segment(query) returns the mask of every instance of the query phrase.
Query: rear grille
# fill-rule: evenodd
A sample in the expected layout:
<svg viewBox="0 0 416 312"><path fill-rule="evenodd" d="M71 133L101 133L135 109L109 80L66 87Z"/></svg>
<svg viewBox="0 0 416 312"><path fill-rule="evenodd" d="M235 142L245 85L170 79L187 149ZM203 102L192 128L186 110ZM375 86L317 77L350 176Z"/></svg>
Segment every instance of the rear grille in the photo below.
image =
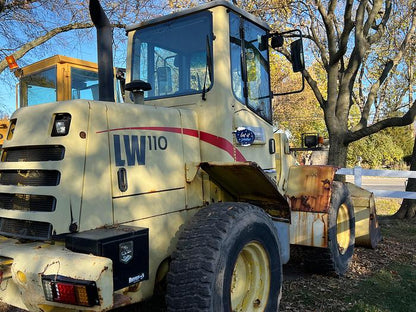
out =
<svg viewBox="0 0 416 312"><path fill-rule="evenodd" d="M47 161L59 161L64 158L65 150L64 146L56 145L52 145L50 146L35 146L11 148L4 148L2 156L2 162L24 162Z"/></svg>
<svg viewBox="0 0 416 312"><path fill-rule="evenodd" d="M55 186L59 185L60 179L60 172L55 170L4 170L0 172L0 185L5 185L28 186Z"/></svg>
<svg viewBox="0 0 416 312"><path fill-rule="evenodd" d="M0 218L0 234L6 236L10 236L18 238L36 240L47 240L51 239L52 227L50 223L34 221L20 220L11 219L5 218Z"/></svg>
<svg viewBox="0 0 416 312"><path fill-rule="evenodd" d="M56 198L52 196L40 195L16 194L12 194L0 193L0 209L15 210L35 212L51 212L55 211L56 205Z"/></svg>

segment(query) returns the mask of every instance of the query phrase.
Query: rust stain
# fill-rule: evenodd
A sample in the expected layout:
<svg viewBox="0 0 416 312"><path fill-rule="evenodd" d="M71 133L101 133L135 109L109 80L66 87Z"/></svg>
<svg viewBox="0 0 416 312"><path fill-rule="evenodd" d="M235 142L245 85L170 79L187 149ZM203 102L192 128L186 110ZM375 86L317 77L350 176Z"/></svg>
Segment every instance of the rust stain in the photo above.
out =
<svg viewBox="0 0 416 312"><path fill-rule="evenodd" d="M324 213L328 212L329 208L332 191L332 183L335 174L336 168L331 166L299 166L294 170L296 177L296 181L301 181L301 186L296 185L297 192L290 197L290 203L291 209L295 211L316 212L320 212Z"/></svg>

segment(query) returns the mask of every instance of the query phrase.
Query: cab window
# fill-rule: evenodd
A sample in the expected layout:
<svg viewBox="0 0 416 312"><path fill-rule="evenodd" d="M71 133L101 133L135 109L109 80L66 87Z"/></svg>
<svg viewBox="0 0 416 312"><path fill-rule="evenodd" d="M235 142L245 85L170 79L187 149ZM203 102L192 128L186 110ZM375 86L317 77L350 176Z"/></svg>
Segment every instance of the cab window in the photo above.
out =
<svg viewBox="0 0 416 312"><path fill-rule="evenodd" d="M71 67L71 98L76 99L99 100L98 89L98 73L96 72L79 68Z"/></svg>
<svg viewBox="0 0 416 312"><path fill-rule="evenodd" d="M37 72L21 78L20 83L20 102L22 107L27 106L35 105L43 103L51 102L55 102L57 99L56 89L57 85L57 69L55 65L54 67Z"/></svg>
<svg viewBox="0 0 416 312"><path fill-rule="evenodd" d="M168 97L200 93L209 90L212 85L211 69L209 60L212 53L212 16L210 12L200 12L177 20L173 20L150 27L137 30L133 38L132 75L131 80L142 80L151 84L152 90L145 92L145 99Z"/></svg>
<svg viewBox="0 0 416 312"><path fill-rule="evenodd" d="M271 107L269 68L268 53L268 49L261 49L261 37L267 34L267 31L247 20L231 12L230 15L230 42L231 64L231 74L232 86L235 97L241 102L246 105L258 115L269 122L272 120Z"/></svg>

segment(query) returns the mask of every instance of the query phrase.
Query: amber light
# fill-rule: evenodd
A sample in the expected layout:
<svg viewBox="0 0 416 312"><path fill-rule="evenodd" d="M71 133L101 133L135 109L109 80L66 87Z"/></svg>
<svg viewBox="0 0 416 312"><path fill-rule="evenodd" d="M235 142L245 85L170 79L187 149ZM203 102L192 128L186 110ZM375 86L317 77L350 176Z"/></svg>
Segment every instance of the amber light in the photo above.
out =
<svg viewBox="0 0 416 312"><path fill-rule="evenodd" d="M46 300L61 303L82 306L89 306L99 305L98 292L95 282L89 281L77 280L60 276L46 276L42 277L42 283Z"/></svg>
<svg viewBox="0 0 416 312"><path fill-rule="evenodd" d="M19 67L14 57L12 56L14 55L9 55L11 56L6 56L6 60L8 64L9 68L11 71L15 69L19 68Z"/></svg>

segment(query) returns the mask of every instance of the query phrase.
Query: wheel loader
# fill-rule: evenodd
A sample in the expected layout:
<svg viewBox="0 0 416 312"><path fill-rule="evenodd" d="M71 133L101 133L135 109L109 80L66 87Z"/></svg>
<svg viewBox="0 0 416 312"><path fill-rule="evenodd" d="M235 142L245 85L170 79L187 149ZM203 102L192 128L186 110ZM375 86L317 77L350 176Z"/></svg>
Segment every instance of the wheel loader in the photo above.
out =
<svg viewBox="0 0 416 312"><path fill-rule="evenodd" d="M226 1L220 0L127 27L128 44L125 103L114 103L111 26L98 0L90 0L90 15L97 29L99 81L99 100L74 99L20 108L12 115L0 162L0 301L30 311L106 311L146 300L160 289L165 289L167 311L278 311L282 289L282 266L289 261L291 248L296 245L305 247L305 262L310 268L337 275L345 274L354 249L355 221L353 204L347 185L334 180L337 168L329 166L296 166L286 136L273 131L268 47L281 45L281 34L272 32L266 23ZM296 71L302 71L302 52L299 42L292 45L292 59L297 61Z"/></svg>

